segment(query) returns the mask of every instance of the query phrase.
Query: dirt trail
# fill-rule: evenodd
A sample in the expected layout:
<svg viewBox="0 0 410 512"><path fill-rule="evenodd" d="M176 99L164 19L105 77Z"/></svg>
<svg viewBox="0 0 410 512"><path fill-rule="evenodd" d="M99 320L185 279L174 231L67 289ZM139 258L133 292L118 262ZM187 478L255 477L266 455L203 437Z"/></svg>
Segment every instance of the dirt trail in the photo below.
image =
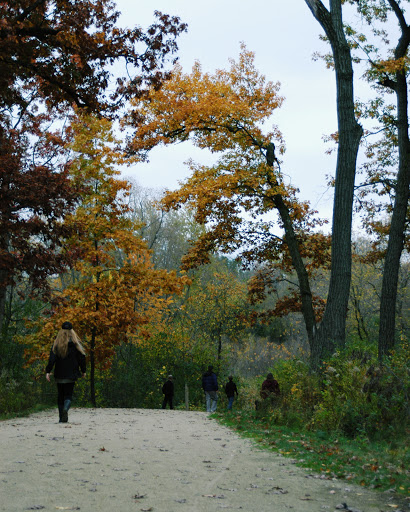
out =
<svg viewBox="0 0 410 512"><path fill-rule="evenodd" d="M118 512L141 511L166 512L211 512L225 509L249 512L282 512L290 510L301 512L335 511L338 504L346 503L348 507L365 512L378 512L391 510L387 495L370 492L344 482L319 479L305 470L296 467L291 460L270 452L262 451L249 440L242 439L228 429L219 425L205 413L197 412L127 409L73 409L69 413L69 424L57 424L57 412L45 412L25 418L0 422L0 510L8 512L31 510L80 510L84 512Z"/></svg>

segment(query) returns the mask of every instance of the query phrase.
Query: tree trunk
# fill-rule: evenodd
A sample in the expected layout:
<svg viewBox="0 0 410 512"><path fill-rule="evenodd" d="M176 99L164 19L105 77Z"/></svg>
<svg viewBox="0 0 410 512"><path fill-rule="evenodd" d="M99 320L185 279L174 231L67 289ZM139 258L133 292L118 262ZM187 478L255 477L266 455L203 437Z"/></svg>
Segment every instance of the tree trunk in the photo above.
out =
<svg viewBox="0 0 410 512"><path fill-rule="evenodd" d="M90 362L91 369L90 376L90 383L91 401L94 407L96 407L95 381L95 353L96 343L97 327L93 326L91 332ZM94 239L94 247L97 255L93 264L94 267L98 267L99 263L98 251L99 247L98 241ZM95 311L98 312L99 310L99 305L98 294L97 294L95 306ZM99 283L101 274L101 272L96 272L96 282Z"/></svg>
<svg viewBox="0 0 410 512"><path fill-rule="evenodd" d="M5 313L6 301L7 292L7 288L5 284L5 277L3 277L5 273L4 271L0 271L0 334L2 339L3 331L3 325Z"/></svg>
<svg viewBox="0 0 410 512"><path fill-rule="evenodd" d="M392 87L396 93L397 107L397 117L399 160L399 166L395 191L395 197L384 266L380 305L379 343L378 352L380 362L394 348L395 340L395 327L398 280L400 267L400 260L404 245L407 211L409 200L410 174L410 144L408 130L409 126L408 119L408 97L406 75L402 70L396 73L396 82L387 84ZM403 30L407 35L400 38L395 54L397 60L407 53L410 37L408 28Z"/></svg>
<svg viewBox="0 0 410 512"><path fill-rule="evenodd" d="M189 388L187 383L185 383L185 410L188 411L189 411Z"/></svg>
<svg viewBox="0 0 410 512"><path fill-rule="evenodd" d="M313 368L318 368L323 358L332 353L335 348L343 346L345 342L345 333L351 278L351 239L352 215L357 155L360 141L363 131L361 126L356 122L354 111L353 78L352 60L349 46L346 40L343 28L341 0L330 0L330 11L328 11L320 0L305 0L312 13L324 30L331 44L336 74L338 131L339 137L334 198L332 228L332 243L331 252L332 256L330 281L326 307L322 321L315 335L314 349L311 354L311 364Z"/></svg>
<svg viewBox="0 0 410 512"><path fill-rule="evenodd" d="M6 304L7 296L7 285L9 276L7 268L2 268L4 269L0 269L0 334L2 338L3 332L3 325L4 321ZM0 238L0 250L3 254L2 258L5 258L9 251L9 235L5 232ZM6 267L6 264L3 266Z"/></svg>
<svg viewBox="0 0 410 512"><path fill-rule="evenodd" d="M95 382L95 346L96 334L96 330L94 327L92 330L90 349L90 393L91 401L94 407L96 407L96 403Z"/></svg>
<svg viewBox="0 0 410 512"><path fill-rule="evenodd" d="M221 359L222 347L222 335L220 331L218 334L218 342L217 357L218 363Z"/></svg>
<svg viewBox="0 0 410 512"><path fill-rule="evenodd" d="M307 271L300 253L299 244L293 226L289 211L281 196L277 194L274 198L275 204L282 220L285 232L285 240L291 256L293 265L297 274L299 289L301 295L302 311L303 316L311 351L314 349L316 326L312 295Z"/></svg>

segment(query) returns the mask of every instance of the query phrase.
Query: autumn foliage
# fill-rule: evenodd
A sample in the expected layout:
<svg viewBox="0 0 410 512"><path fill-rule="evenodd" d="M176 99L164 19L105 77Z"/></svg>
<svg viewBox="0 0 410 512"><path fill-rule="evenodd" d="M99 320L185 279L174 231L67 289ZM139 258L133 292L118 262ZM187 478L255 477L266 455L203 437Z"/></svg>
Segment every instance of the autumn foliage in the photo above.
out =
<svg viewBox="0 0 410 512"><path fill-rule="evenodd" d="M174 53L176 49L175 37L186 28L179 19L156 12L156 22L145 31L139 27L124 30L116 25L120 13L115 10L115 4L107 0L74 2L66 0L52 1L48 0L19 0L11 2L2 2L0 6L0 105L7 108L15 106L23 111L32 104L33 93L50 107L66 108L70 104L99 110L114 106L120 96L140 93L145 83L157 87L166 75L160 70L168 54ZM112 96L105 94L113 75L110 66L120 60L125 61L129 75L118 78L116 87L112 92Z"/></svg>
<svg viewBox="0 0 410 512"><path fill-rule="evenodd" d="M40 321L40 331L29 339L31 360L44 356L61 323L66 319L70 320L81 337L90 356L91 370L91 398L95 404L94 373L96 364L100 368L108 368L117 346L130 341L130 336L150 336L146 326L151 322L160 323L162 314L173 300L173 295L181 292L186 281L185 277L177 277L176 273L154 268L145 242L134 233L138 228L128 215L129 209L126 199L129 187L127 182L116 177L120 173L113 168L122 160L122 154L115 149L116 140L111 135L111 122L90 117L82 117L72 124L74 138L70 146L73 156L70 166L70 175L75 186L82 189L81 201L74 213L66 216L65 223L73 234L65 240L64 251L76 253L72 272L61 277L60 290L56 289L54 295L55 306L50 317Z"/></svg>
<svg viewBox="0 0 410 512"><path fill-rule="evenodd" d="M0 326L3 322L7 292L22 273L28 278L34 292L47 291L48 281L46 277L65 268L67 261L59 246L64 229L61 220L73 207L78 191L72 188L63 164L66 159L64 126L74 107L112 116L130 95L140 96L148 86L157 88L168 75L167 62L176 49L176 37L187 28L179 19L156 12L156 20L146 31L139 27L124 29L117 26L119 14L115 9L115 4L107 0L74 2L66 0L17 0L0 3L0 270ZM118 75L114 79L113 64Z"/></svg>
<svg viewBox="0 0 410 512"><path fill-rule="evenodd" d="M176 209L185 204L194 209L196 221L208 227L183 259L183 267L187 269L209 262L209 255L216 250L237 254L246 267L258 267L260 276L271 273L273 268L288 272L297 269L301 301L290 300L288 311L295 309L295 305L304 312L308 333L312 340L316 317L320 318L320 309L315 312L308 277L316 269L329 264L329 238L315 229L324 223L315 217L307 202L300 201L297 197L298 190L285 182L278 158L284 151L282 136L277 128L265 134L261 128L284 100L279 94L279 85L268 81L255 69L254 54L243 46L238 62L231 60L230 70L218 70L213 74L203 73L198 62L190 74L184 74L180 67L175 68L172 79L158 91L151 91L149 97L135 102L126 122L135 129L133 136L128 142L128 153L146 160L150 149L159 144L168 144L189 140L197 146L221 155L215 165L205 166L188 161L192 176L176 191L167 193L162 202L166 209Z"/></svg>

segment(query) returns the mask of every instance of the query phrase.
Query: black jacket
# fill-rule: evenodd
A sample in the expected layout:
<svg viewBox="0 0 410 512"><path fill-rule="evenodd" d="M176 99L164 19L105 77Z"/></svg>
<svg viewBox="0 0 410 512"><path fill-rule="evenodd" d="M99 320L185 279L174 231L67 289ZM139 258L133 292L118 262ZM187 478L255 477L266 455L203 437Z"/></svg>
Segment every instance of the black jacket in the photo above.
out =
<svg viewBox="0 0 410 512"><path fill-rule="evenodd" d="M46 367L46 373L50 373L54 366L54 378L57 379L77 380L82 374L86 373L86 363L85 356L77 350L76 345L71 341L69 341L68 346L67 354L65 358L61 358L54 353L52 348L51 350L48 363Z"/></svg>
<svg viewBox="0 0 410 512"><path fill-rule="evenodd" d="M237 387L235 383L233 381L229 381L225 386L225 392L228 398L229 397L233 397L235 394L236 393L238 395Z"/></svg>
<svg viewBox="0 0 410 512"><path fill-rule="evenodd" d="M218 388L217 377L215 373L208 371L202 375L202 387L204 391L218 391Z"/></svg>
<svg viewBox="0 0 410 512"><path fill-rule="evenodd" d="M174 385L172 381L171 380L167 380L164 384L162 388L162 393L167 396L173 397L174 393Z"/></svg>

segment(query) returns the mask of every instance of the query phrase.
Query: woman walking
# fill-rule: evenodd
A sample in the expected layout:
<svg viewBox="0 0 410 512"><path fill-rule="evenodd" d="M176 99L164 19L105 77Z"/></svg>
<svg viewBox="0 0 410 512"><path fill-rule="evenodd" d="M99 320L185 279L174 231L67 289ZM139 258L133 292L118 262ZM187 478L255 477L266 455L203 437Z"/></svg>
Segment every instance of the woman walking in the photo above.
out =
<svg viewBox="0 0 410 512"><path fill-rule="evenodd" d="M64 322L57 336L51 349L48 363L46 367L46 379L50 382L50 373L54 366L54 376L58 392L59 422L68 422L68 411L71 404L74 386L77 379L82 376L85 377L86 367L85 353L79 338L70 322Z"/></svg>

